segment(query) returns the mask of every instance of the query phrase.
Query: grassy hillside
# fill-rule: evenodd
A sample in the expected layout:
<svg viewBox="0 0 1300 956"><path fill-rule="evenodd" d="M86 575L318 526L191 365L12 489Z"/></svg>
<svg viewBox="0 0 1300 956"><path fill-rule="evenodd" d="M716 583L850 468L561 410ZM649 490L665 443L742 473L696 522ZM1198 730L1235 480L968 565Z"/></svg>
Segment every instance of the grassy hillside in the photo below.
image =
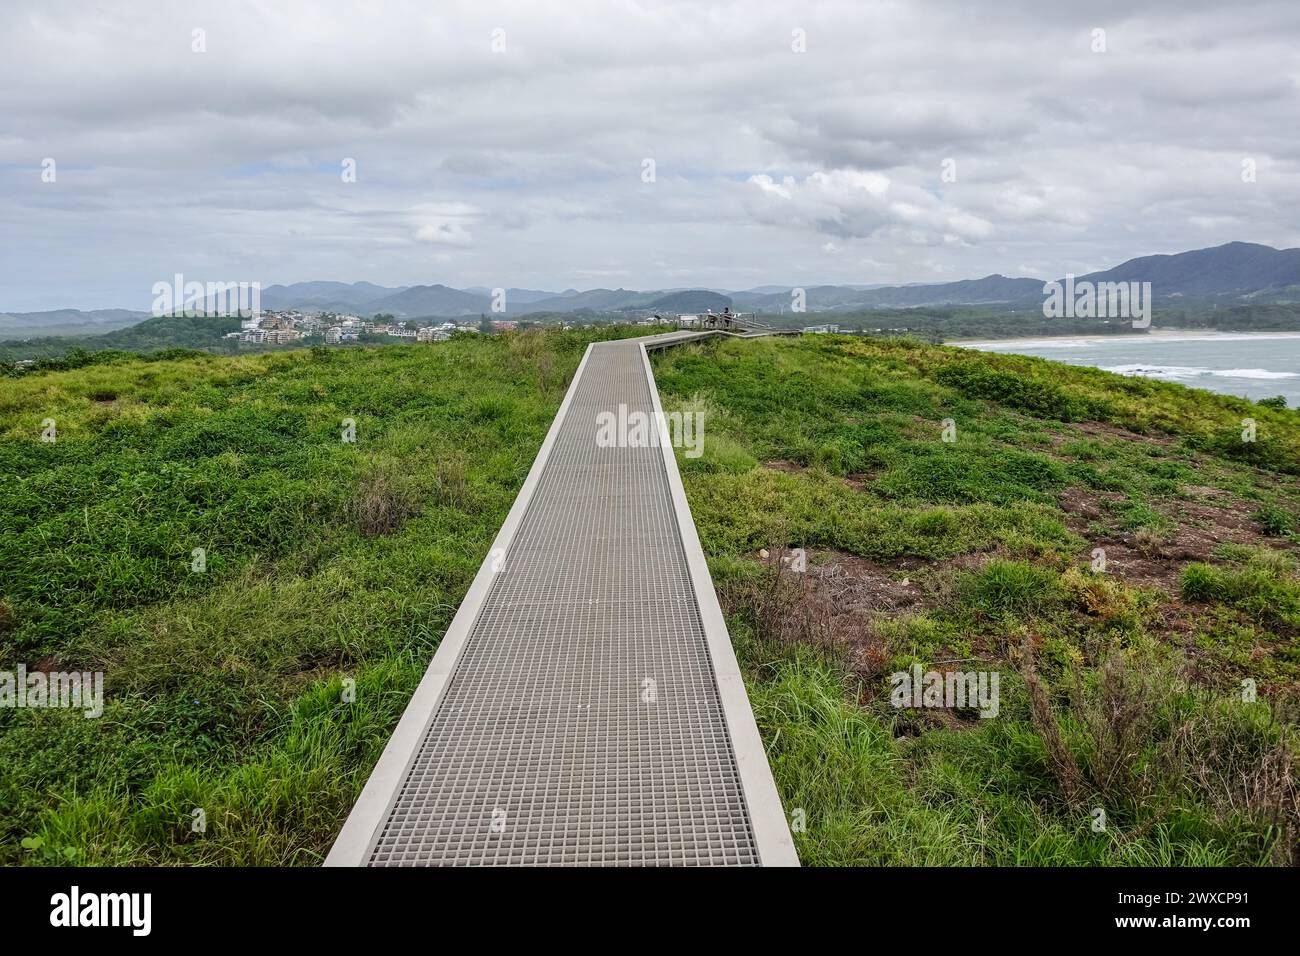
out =
<svg viewBox="0 0 1300 956"><path fill-rule="evenodd" d="M0 484L0 669L104 670L109 701L100 720L60 710L0 710L0 862L71 860L80 863L317 863L327 849L422 673L529 468L588 340L558 333L508 338L466 337L437 346L305 350L237 359L200 356L154 362L135 358L0 382L0 471L10 478ZM191 810L203 807L209 827L201 838L189 831ZM45 418L56 419L57 442L38 441ZM356 680L356 703L340 700L344 677ZM191 572L192 549L206 550L206 572ZM343 419L356 422L356 443L341 441Z"/></svg>
<svg viewBox="0 0 1300 956"><path fill-rule="evenodd" d="M667 408L705 412L704 456L680 459L693 512L750 682L752 698L787 811L803 808L808 828L795 839L807 864L1117 864L1190 865L1294 863L1300 813L1296 780L1296 692L1300 675L1300 581L1294 532L1300 512L1300 415L1164 383L1014 356L994 356L904 342L821 336L716 345L663 353L655 372ZM924 670L999 672L1001 707L993 719L967 711L895 709L888 676L917 664ZM797 574L782 560L791 546L806 549L808 570ZM1240 441L1244 417L1256 419L1256 442ZM1243 703L1244 678L1256 681L1258 701ZM1091 569L1097 548L1105 550L1106 573ZM1098 807L1105 812L1105 831L1091 828Z"/></svg>
<svg viewBox="0 0 1300 956"><path fill-rule="evenodd" d="M1159 383L1032 360L887 341L811 337L693 347L654 360L666 405L706 411L705 456L679 459L787 808L807 813L798 848L806 863L1282 863L1293 859L1296 829L1294 691L1299 671L1300 597L1292 534L1300 501L1300 415ZM0 667L105 670L109 702L101 720L59 710L0 710L0 862L318 864L343 821L516 494L588 340L611 331L458 338L435 346L303 350L250 357L130 357L0 381ZM1002 673L1000 716L893 710L886 675L911 662L937 666L956 658ZM784 546L808 548L808 572L780 570ZM1241 703L1241 677L1257 679L1260 702ZM1111 556L1105 576L1087 570L1097 546ZM1256 418L1258 442L1240 443L1240 419ZM1107 832L1090 831L1094 806L1108 812ZM190 832L192 809L205 810L207 832ZM38 440L45 418L56 420L57 442ZM343 419L356 420L356 443L340 440ZM206 549L206 571L191 571L192 549ZM956 442L940 441L942 419L954 420Z"/></svg>
<svg viewBox="0 0 1300 956"><path fill-rule="evenodd" d="M148 314L121 309L107 309L84 311L73 309L60 309L38 312L16 313L0 313L0 339L9 340L27 337L84 336L96 335L135 324L146 318Z"/></svg>
<svg viewBox="0 0 1300 956"><path fill-rule="evenodd" d="M146 318L132 325L101 334L72 338L58 335L0 342L0 363L13 363L21 360L50 359L108 350L143 353L161 349L182 348L231 353L239 350L239 343L224 339L226 333L240 330L240 320L236 317L202 317L178 315Z"/></svg>

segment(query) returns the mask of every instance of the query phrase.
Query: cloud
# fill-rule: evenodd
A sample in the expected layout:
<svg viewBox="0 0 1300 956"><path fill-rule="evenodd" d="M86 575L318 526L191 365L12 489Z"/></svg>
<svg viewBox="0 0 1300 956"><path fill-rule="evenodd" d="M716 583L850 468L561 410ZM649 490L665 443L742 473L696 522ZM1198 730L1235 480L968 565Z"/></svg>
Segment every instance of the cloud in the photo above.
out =
<svg viewBox="0 0 1300 956"><path fill-rule="evenodd" d="M949 236L970 240L984 238L992 232L991 223L942 201L916 187L895 183L881 173L849 169L814 172L800 181L787 175L778 183L766 174L756 174L747 181L757 190L750 211L757 222L797 229L809 229L842 239L870 238L892 228L897 236L911 236L915 244L945 241Z"/></svg>
<svg viewBox="0 0 1300 956"><path fill-rule="evenodd" d="M417 242L459 246L472 245L472 237L468 227L478 216L478 209L467 204L454 202L424 204L411 211L414 225L413 236Z"/></svg>
<svg viewBox="0 0 1300 956"><path fill-rule="evenodd" d="M1103 0L1083 6L1018 0L876 0L865 17L859 0L812 4L645 1L634 4L392 0L368 17L352 5L242 0L149 0L133 5L9 0L0 50L0 266L6 279L0 309L123 306L147 309L151 284L173 274L283 282L317 278L557 289L610 277L639 288L954 279L1033 266L1050 275L1236 239L1300 246L1300 138L1296 138L1300 6L1286 0ZM57 183L41 182L42 158L57 159ZM1107 53L1091 52L1091 30L1106 29ZM1243 157L1257 162L1257 182L1241 182ZM343 159L356 159L356 182L339 176ZM655 159L656 182L641 181L643 159ZM492 52L492 29L505 29L505 52ZM205 29L206 53L192 51L193 29ZM807 36L806 53L791 49L794 28Z"/></svg>

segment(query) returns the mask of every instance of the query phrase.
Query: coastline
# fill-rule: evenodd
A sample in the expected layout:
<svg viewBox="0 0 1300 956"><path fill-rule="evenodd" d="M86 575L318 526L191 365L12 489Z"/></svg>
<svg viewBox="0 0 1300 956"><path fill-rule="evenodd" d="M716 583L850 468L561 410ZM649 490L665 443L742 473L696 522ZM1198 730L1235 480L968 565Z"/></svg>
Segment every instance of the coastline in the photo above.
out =
<svg viewBox="0 0 1300 956"><path fill-rule="evenodd" d="M1024 346L1053 347L1084 347L1102 343L1127 340L1131 337L1144 341L1248 341L1300 339L1300 331L1273 331L1243 332L1194 329L1165 328L1151 330L1144 333L1113 333L1097 335L1065 334L1057 336L1022 336L1002 338L953 339L945 340L942 344L946 346L961 347L998 346L1012 344Z"/></svg>

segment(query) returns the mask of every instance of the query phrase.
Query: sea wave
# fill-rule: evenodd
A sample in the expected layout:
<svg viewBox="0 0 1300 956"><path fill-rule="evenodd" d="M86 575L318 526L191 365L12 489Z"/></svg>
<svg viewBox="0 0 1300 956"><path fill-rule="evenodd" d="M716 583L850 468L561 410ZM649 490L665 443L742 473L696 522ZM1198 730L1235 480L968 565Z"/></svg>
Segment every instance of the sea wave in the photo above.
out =
<svg viewBox="0 0 1300 956"><path fill-rule="evenodd" d="M1233 342L1300 339L1300 332L1191 332L1176 330L1159 330L1143 335L1119 335L1064 337L1051 336L952 342L947 344L987 351L1014 352L1029 348L1053 348L1076 349L1121 343L1141 347L1168 343Z"/></svg>
<svg viewBox="0 0 1300 956"><path fill-rule="evenodd" d="M1104 370L1120 374L1165 379L1182 379L1209 376L1242 379L1284 379L1300 377L1300 373L1275 371L1256 368L1215 369L1204 367L1173 366L1140 363L1116 366L1104 366Z"/></svg>
<svg viewBox="0 0 1300 956"><path fill-rule="evenodd" d="M1029 348L1085 348L1108 344L1114 338L1090 338L1068 339L1054 338L976 341L968 342L954 342L949 344L985 351L1000 352L1014 352Z"/></svg>

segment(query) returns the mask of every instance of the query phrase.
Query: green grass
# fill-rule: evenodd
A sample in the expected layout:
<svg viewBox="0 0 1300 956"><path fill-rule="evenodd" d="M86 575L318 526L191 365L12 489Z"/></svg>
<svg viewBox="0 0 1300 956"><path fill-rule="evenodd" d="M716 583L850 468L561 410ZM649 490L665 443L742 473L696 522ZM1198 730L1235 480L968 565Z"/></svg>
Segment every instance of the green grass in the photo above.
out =
<svg viewBox="0 0 1300 956"><path fill-rule="evenodd" d="M1227 514L1253 521L1259 539L1286 549L1300 501L1300 415L1161 383L1019 357L979 354L903 341L817 336L794 341L727 342L660 353L654 368L665 406L706 411L704 456L679 460L690 502L747 676L751 696L787 812L801 811L807 827L795 837L804 863L851 865L1256 865L1293 862L1300 804L1291 774L1300 740L1293 715L1300 670L1294 561L1289 552L1234 545L1208 563L1177 557L1180 536L1200 527L1188 508L1204 501L1227 501ZM920 607L827 619L792 577L757 564L755 551L785 546L823 549L873 561L918 584L926 596ZM939 718L889 706L889 673L954 660L1001 675L997 718ZM1098 541L1130 560L1169 545L1168 590L1089 568ZM1069 494L1093 500L1091 516L1069 515L1059 504ZM1244 448L1238 435L1242 417L1256 418L1258 443ZM1258 701L1244 701L1240 682L1249 676L1259 687ZM1107 829L1094 832L1093 810L1106 813Z"/></svg>
<svg viewBox="0 0 1300 956"><path fill-rule="evenodd" d="M1293 862L1295 724L1287 703L1300 675L1294 550L1300 415L1166 384L1026 359L884 340L814 336L677 349L653 360L666 408L705 412L704 457L678 459L787 811L803 809L808 828L795 836L806 864L1255 864ZM105 671L109 698L102 719L59 710L0 710L0 864L318 864L339 829L514 499L588 340L636 329L463 338L432 346L299 350L248 357L98 355L0 381L0 665ZM757 549L782 544L841 552L910 579L925 597L919 607L871 613L852 638L871 647L868 667L836 641L808 640L816 617L753 559ZM1174 544L1207 485L1257 526L1261 540L1174 562L1167 590L1088 570L1094 539ZM1000 716L940 721L889 707L886 677L892 669L956 659L1002 674ZM1093 496L1097 507L1085 521L1060 508L1066 494ZM1233 444L1244 416L1257 420L1258 442ZM1257 679L1260 701L1243 702L1238 686ZM1108 831L1092 832L1092 808L1106 809ZM44 420L55 419L57 442L40 441ZM205 811L206 833L191 832L193 809ZM341 441L344 418L355 421L356 443ZM206 571L192 571L193 549L206 551Z"/></svg>
<svg viewBox="0 0 1300 956"><path fill-rule="evenodd" d="M965 606L992 616L1010 615L1019 618L1048 611L1060 602L1060 575L1052 569L1027 562L993 559L982 565L979 569L963 575L959 583L959 594Z"/></svg>
<svg viewBox="0 0 1300 956"><path fill-rule="evenodd" d="M1212 767L1209 786L1185 777L1145 778L1126 799L1096 790L1075 807L1060 804L1046 749L1026 718L1015 687L1002 701L1013 713L958 732L930 731L916 738L895 738L890 721L847 700L842 675L811 654L792 650L774 657L770 649L751 686L751 701L768 747L773 771L788 812L802 810L807 829L794 835L804 865L1049 866L1086 865L1169 866L1260 865L1273 859L1278 838L1263 824L1216 811L1213 804L1232 795L1231 774L1254 770L1262 756L1277 746L1280 733L1261 704L1223 707L1197 727L1206 733L1194 756L1205 762L1215 746L1231 746L1230 756ZM1166 754L1167 742L1157 739L1132 762L1158 761ZM1093 809L1106 810L1107 830L1093 831ZM1089 751L1085 735L1076 731L1070 744L1084 756ZM1157 819L1146 800L1160 800Z"/></svg>
<svg viewBox="0 0 1300 956"><path fill-rule="evenodd" d="M1202 563L1190 563L1184 569L1181 581L1182 596L1190 601L1213 602L1244 611L1258 623L1300 630L1300 577L1295 574L1295 560L1285 553L1268 551L1254 556L1242 568L1224 568Z"/></svg>
<svg viewBox="0 0 1300 956"><path fill-rule="evenodd" d="M381 750L517 493L591 334L457 338L443 345L307 351L236 359L194 356L165 361L121 357L78 369L25 375L0 390L0 496L0 564L5 570L0 618L0 665L105 671L108 704L98 721L62 711L0 709L0 862L308 864L320 861ZM201 838L189 831L192 809L203 808L209 825ZM356 681L356 703L342 702L342 679ZM206 550L206 572L190 570L194 548ZM46 418L56 421L57 441L38 440ZM341 441L344 418L355 420L356 443Z"/></svg>
<svg viewBox="0 0 1300 956"><path fill-rule="evenodd" d="M229 354L238 351L242 343L223 338L227 333L240 331L239 317L169 316L147 318L131 326L100 334L74 337L63 336L33 337L20 341L0 341L0 374L22 374L10 364L24 360L33 361L36 369L83 364L106 352L139 353L163 350L201 349Z"/></svg>

